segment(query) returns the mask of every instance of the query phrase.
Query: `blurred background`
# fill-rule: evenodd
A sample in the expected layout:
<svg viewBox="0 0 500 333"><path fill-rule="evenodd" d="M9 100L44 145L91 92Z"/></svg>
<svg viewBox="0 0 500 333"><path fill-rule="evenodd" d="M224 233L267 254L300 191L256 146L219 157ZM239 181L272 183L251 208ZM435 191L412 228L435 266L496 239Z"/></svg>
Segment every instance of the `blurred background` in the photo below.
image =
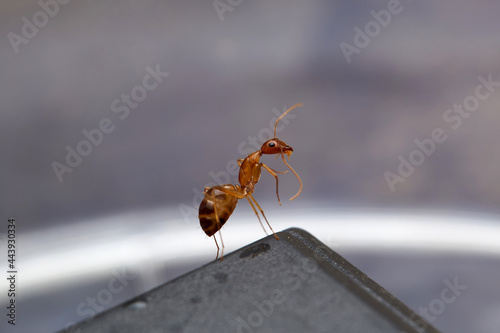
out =
<svg viewBox="0 0 500 333"><path fill-rule="evenodd" d="M444 332L497 332L500 324L500 247L500 152L497 147L500 136L500 27L498 2L441 1L437 3L410 1L189 1L2 1L0 14L1 100L0 129L1 173L0 196L2 257L6 254L7 218L17 219L17 326L8 325L2 314L1 332L55 332L155 287L214 259L214 242L199 229L197 214L203 188L211 183L236 183L235 159L243 158L271 136L275 118L294 103L304 103L281 122L277 136L295 149L290 162L305 183L302 194L292 202L287 200L298 191L298 182L291 172L280 176L281 207L277 203L274 178L264 172L254 194L276 232L293 226L308 230L417 312L427 311L427 320ZM241 201L223 232L227 253L265 236L248 204ZM461 285L452 303L440 299L447 282ZM278 170L287 169L280 160L265 155L261 161ZM7 285L3 278L0 302L5 310ZM6 259L1 260L2 274L7 274Z"/></svg>

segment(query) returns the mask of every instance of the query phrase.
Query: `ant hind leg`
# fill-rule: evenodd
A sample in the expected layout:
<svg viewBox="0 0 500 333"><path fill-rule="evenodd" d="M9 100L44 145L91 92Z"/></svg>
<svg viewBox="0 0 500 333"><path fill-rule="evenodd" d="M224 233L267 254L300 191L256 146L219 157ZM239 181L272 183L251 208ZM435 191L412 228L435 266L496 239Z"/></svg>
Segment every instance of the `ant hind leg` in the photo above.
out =
<svg viewBox="0 0 500 333"><path fill-rule="evenodd" d="M221 255L220 259L223 260L224 245L221 232L221 226L219 218L217 211L217 206L214 193L212 193L212 200L214 209L214 213L216 218L217 228L220 237L221 243ZM219 247L217 243L216 237L215 233L213 236L217 247L217 255L215 260L217 260L219 256Z"/></svg>
<svg viewBox="0 0 500 333"><path fill-rule="evenodd" d="M214 234L213 238L214 236L214 240L217 248L217 252L215 260L217 260L219 257L219 251L220 249L217 242L216 237Z"/></svg>

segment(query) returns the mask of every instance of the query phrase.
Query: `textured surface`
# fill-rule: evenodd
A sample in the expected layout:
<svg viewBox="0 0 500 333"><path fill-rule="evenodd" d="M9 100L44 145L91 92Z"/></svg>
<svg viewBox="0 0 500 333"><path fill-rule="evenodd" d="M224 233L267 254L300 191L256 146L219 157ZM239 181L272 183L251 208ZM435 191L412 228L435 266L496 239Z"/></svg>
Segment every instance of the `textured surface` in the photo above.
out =
<svg viewBox="0 0 500 333"><path fill-rule="evenodd" d="M215 261L163 285L127 303L103 313L89 321L78 324L67 331L72 332L243 332L380 332L388 333L437 332L405 306L344 259L303 230L289 229L278 234L281 240L269 236L224 257L224 261Z"/></svg>

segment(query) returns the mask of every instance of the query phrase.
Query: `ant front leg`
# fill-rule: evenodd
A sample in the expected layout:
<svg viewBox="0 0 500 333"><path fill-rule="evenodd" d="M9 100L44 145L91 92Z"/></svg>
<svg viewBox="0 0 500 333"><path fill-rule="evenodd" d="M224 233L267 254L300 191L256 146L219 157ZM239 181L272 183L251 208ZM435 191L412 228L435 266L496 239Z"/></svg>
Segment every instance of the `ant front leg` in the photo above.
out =
<svg viewBox="0 0 500 333"><path fill-rule="evenodd" d="M289 171L283 171L283 172L275 170L269 167L263 163L259 163L259 167L258 168L260 174L260 168L262 167L272 175L276 180L276 192L279 204L280 206L281 204L278 188L278 173L281 174L285 174ZM240 168L243 162L243 159L238 159L237 162Z"/></svg>
<svg viewBox="0 0 500 333"><path fill-rule="evenodd" d="M277 171L269 167L263 163L261 163L259 164L272 175L276 180L276 192L279 204L280 206L281 204L278 191L278 178L277 173L283 174L287 173L287 171L281 172L282 171Z"/></svg>

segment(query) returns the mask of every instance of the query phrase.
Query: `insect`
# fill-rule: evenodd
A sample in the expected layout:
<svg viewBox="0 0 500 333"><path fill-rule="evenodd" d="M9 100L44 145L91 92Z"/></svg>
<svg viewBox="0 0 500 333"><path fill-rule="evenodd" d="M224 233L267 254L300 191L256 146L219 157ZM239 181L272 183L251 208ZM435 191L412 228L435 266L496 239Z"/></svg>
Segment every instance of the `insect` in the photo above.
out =
<svg viewBox="0 0 500 333"><path fill-rule="evenodd" d="M289 200L293 200L298 197L302 190L302 182L300 178L293 168L285 161L285 154L289 159L294 149L276 137L276 132L278 123L284 116L297 107L304 106L300 103L294 105L283 113L275 122L274 137L264 142L259 150L250 154L244 159L240 159L237 161L240 168L238 177L239 185L228 184L205 187L204 192L204 198L201 203L199 209L199 216L200 224L203 230L209 237L213 236L217 249L216 259L219 258L219 253L220 249L215 234L219 232L222 249L220 259L223 259L224 244L220 230L227 221L233 212L237 204L239 199L246 198L256 215L265 232L265 229L257 210L259 210L276 239L279 239L269 223L262 209L252 195L255 186L260 178L262 168L270 173L276 179L276 193L278 200L280 206L281 204L278 191L278 174L284 174L288 171L281 172L275 170L260 162L260 157L264 154L281 156L284 163L295 175L299 181L300 185L300 190Z"/></svg>

